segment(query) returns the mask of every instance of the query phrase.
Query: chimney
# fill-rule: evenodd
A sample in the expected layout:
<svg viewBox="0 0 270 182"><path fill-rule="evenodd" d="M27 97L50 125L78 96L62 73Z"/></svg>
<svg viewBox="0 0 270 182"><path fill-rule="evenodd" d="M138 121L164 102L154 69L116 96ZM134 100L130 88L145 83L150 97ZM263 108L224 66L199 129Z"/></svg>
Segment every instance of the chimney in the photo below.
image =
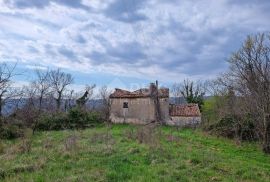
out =
<svg viewBox="0 0 270 182"><path fill-rule="evenodd" d="M150 83L149 92L151 93L149 93L152 98L154 96L156 91L156 87L155 83Z"/></svg>

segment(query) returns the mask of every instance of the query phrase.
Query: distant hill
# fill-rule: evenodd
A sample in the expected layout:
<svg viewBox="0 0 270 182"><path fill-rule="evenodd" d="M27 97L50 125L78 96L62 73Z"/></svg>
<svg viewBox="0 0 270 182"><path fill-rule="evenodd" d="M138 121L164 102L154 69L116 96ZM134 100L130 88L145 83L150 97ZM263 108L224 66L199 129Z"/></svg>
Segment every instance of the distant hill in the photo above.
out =
<svg viewBox="0 0 270 182"><path fill-rule="evenodd" d="M3 111L3 115L8 115L12 113L13 113L16 108L21 108L26 104L28 99L19 99L21 100L15 99L12 99L8 100L6 105L4 106ZM102 106L102 99L90 99L86 104L87 108L93 109L97 109ZM174 97L170 97L169 100L170 103L173 104L182 104L186 103L185 99L182 97L178 98ZM76 104L76 99L74 99L69 102L71 102L71 106L74 107ZM206 96L205 98L206 100L211 98L214 96ZM64 105L65 101L63 101L61 106L64 110ZM38 104L38 100L35 100L34 102L37 106Z"/></svg>
<svg viewBox="0 0 270 182"><path fill-rule="evenodd" d="M16 108L22 108L28 101L28 99L24 98L26 99L11 99L7 100L6 104L4 105L2 113L4 116L9 115L14 112ZM86 104L87 108L96 109L98 109L102 104L102 100L100 99L90 99L92 100L88 100ZM70 101L70 103L72 107L76 106L76 99L74 99ZM63 100L61 106L63 110L65 106L65 100ZM38 105L38 101L37 99L33 101L35 105ZM46 102L46 101L47 100L43 101Z"/></svg>
<svg viewBox="0 0 270 182"><path fill-rule="evenodd" d="M183 98L185 97L178 97L180 98L174 97L170 97L169 99L171 99L168 101L172 104L183 104L187 103L185 99ZM214 96L205 96L204 99L207 100L212 98Z"/></svg>

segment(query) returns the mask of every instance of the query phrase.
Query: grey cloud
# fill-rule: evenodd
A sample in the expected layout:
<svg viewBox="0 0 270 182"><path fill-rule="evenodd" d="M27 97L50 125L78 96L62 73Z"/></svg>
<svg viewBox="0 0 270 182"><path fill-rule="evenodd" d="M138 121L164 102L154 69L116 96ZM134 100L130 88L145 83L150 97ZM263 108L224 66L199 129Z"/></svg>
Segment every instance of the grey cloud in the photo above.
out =
<svg viewBox="0 0 270 182"><path fill-rule="evenodd" d="M136 64L139 60L146 59L146 55L143 51L143 48L139 43L135 42L131 42L127 43L122 43L115 47L110 46L112 45L107 45L106 50L106 52L100 52L94 51L87 55L90 59L91 57L92 63L99 65L98 64L110 63L123 64L128 65L126 64L132 65Z"/></svg>
<svg viewBox="0 0 270 182"><path fill-rule="evenodd" d="M50 4L50 0L5 0L4 2L8 5L12 7L21 8L21 9L33 7L36 8L44 8L44 7L49 5Z"/></svg>
<svg viewBox="0 0 270 182"><path fill-rule="evenodd" d="M139 9L143 7L145 5L146 1L147 0L135 0L137 1L131 0L116 0L110 4L104 12L104 13L108 18L112 18L112 19L128 23L131 23L147 19L146 16L139 12Z"/></svg>
<svg viewBox="0 0 270 182"><path fill-rule="evenodd" d="M96 51L92 51L91 53L88 53L84 56L87 58L91 59L91 63L96 64L94 65L98 65L102 64L110 62L109 61L109 57L105 54L107 53L104 53Z"/></svg>
<svg viewBox="0 0 270 182"><path fill-rule="evenodd" d="M72 60L76 60L77 58L76 54L71 50L64 46L61 46L61 47L57 49L60 54L67 58Z"/></svg>
<svg viewBox="0 0 270 182"><path fill-rule="evenodd" d="M34 53L39 53L39 50L32 46L28 46L28 48L29 52Z"/></svg>
<svg viewBox="0 0 270 182"><path fill-rule="evenodd" d="M116 47L112 47L112 48L107 50L107 53L111 56L115 58L120 58L118 59L123 60L129 61L143 59L147 56L143 53L143 49L142 47L139 43L135 42L130 42L132 43L126 43L120 44L120 45Z"/></svg>
<svg viewBox="0 0 270 182"><path fill-rule="evenodd" d="M51 1L52 2L69 7L74 8L80 8L86 10L90 10L90 7L87 6L83 4L81 0L4 0L5 4L11 7L22 9L29 8L36 8L41 9L46 7L50 5Z"/></svg>
<svg viewBox="0 0 270 182"><path fill-rule="evenodd" d="M53 50L55 50L53 46L49 44L45 44L44 46L44 50L45 54L49 57L55 57L56 55L55 51Z"/></svg>
<svg viewBox="0 0 270 182"><path fill-rule="evenodd" d="M82 44L86 43L88 41L80 34L79 34L75 36L74 40L79 43Z"/></svg>
<svg viewBox="0 0 270 182"><path fill-rule="evenodd" d="M207 30L196 32L194 32L191 28L187 27L179 21L171 18L166 26L160 26L157 31L155 35L157 37L161 36L161 35L170 33L175 39L175 47L164 49L160 57L159 57L162 61L158 64L163 68L175 72L179 72L191 75L205 74L205 72L209 73L214 72L221 69L225 69L227 66L226 60L228 59L230 54L238 48L247 35L251 33L252 31L239 27L235 27L232 29L228 29L221 27L208 28ZM207 49L207 47L211 47L213 49ZM225 40L220 42L221 39Z"/></svg>
<svg viewBox="0 0 270 182"><path fill-rule="evenodd" d="M65 6L67 6L73 8L80 8L86 10L90 10L90 7L86 6L87 5L82 4L82 0L55 0L56 3L61 4Z"/></svg>

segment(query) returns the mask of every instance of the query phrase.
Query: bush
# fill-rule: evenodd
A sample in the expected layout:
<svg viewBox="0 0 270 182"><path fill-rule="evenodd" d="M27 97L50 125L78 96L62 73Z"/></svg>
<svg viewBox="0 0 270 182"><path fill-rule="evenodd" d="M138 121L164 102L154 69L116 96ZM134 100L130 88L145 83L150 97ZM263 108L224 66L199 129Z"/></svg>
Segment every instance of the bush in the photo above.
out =
<svg viewBox="0 0 270 182"><path fill-rule="evenodd" d="M14 139L20 137L24 135L24 128L20 120L13 120L15 119L10 120L9 118L1 118L0 123L0 138L3 139Z"/></svg>
<svg viewBox="0 0 270 182"><path fill-rule="evenodd" d="M95 125L100 122L99 121L99 115L95 112L88 112L79 108L73 108L67 113L59 113L51 114L45 113L39 118L35 129L38 130L58 130L80 128L90 127Z"/></svg>
<svg viewBox="0 0 270 182"><path fill-rule="evenodd" d="M235 132L234 125L234 121L232 117L225 117L223 118L216 123L215 123L211 125L210 125L208 129L218 135L225 137L232 138L236 135Z"/></svg>
<svg viewBox="0 0 270 182"><path fill-rule="evenodd" d="M252 119L253 118L248 115L247 116L243 116L240 118L229 116L223 118L216 123L209 126L208 130L215 133L216 134L224 137L233 138L237 137L238 139L243 140L253 141L258 139L258 137L256 134L256 128Z"/></svg>
<svg viewBox="0 0 270 182"><path fill-rule="evenodd" d="M230 101L228 96L214 96L206 101L203 107L202 118L203 120L202 125L203 129L205 129L217 135L230 138L236 138L240 140L247 140L251 141L258 140L260 136L258 136L258 124L256 124L256 119L257 121L260 116L245 112L237 112L233 110L237 108L237 106L232 107L229 103Z"/></svg>
<svg viewBox="0 0 270 182"><path fill-rule="evenodd" d="M37 130L60 130L68 128L68 118L66 113L58 113L54 114L44 113L44 114L40 116L37 122L37 124L35 128Z"/></svg>
<svg viewBox="0 0 270 182"><path fill-rule="evenodd" d="M13 139L23 136L23 129L16 125L12 125L8 124L9 125L2 126L0 129L0 138L3 139Z"/></svg>
<svg viewBox="0 0 270 182"><path fill-rule="evenodd" d="M93 112L88 112L82 109L76 107L76 108L71 109L68 114L69 124L72 129L74 127L79 128L83 128L93 126L100 122L100 118L98 114L99 113Z"/></svg>
<svg viewBox="0 0 270 182"><path fill-rule="evenodd" d="M24 130L28 127L33 129L33 132L37 130L42 131L54 130L75 129L80 129L94 126L100 122L100 115L96 112L88 112L80 108L73 108L67 113L62 112L54 113L43 113L36 118L36 121L31 122L28 126L23 120L17 118L13 115L9 117L0 119L0 139L12 139L24 136Z"/></svg>

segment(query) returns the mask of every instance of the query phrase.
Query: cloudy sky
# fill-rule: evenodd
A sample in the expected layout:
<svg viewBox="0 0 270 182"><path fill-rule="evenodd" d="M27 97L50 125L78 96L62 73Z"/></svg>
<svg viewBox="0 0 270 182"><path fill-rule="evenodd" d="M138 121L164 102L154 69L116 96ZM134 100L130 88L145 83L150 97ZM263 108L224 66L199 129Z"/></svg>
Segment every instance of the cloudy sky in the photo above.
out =
<svg viewBox="0 0 270 182"><path fill-rule="evenodd" d="M109 84L113 87L120 87L124 84L144 84L157 79L164 83L168 84L188 78L195 79L206 79L214 77L221 72L226 70L228 66L226 62L232 52L238 48L247 35L270 30L270 0L265 0L0 0L0 62L17 63L17 71L24 73L15 78L19 82L24 82L33 79L33 69L61 68L65 71L73 74L77 85L96 83L97 85Z"/></svg>

